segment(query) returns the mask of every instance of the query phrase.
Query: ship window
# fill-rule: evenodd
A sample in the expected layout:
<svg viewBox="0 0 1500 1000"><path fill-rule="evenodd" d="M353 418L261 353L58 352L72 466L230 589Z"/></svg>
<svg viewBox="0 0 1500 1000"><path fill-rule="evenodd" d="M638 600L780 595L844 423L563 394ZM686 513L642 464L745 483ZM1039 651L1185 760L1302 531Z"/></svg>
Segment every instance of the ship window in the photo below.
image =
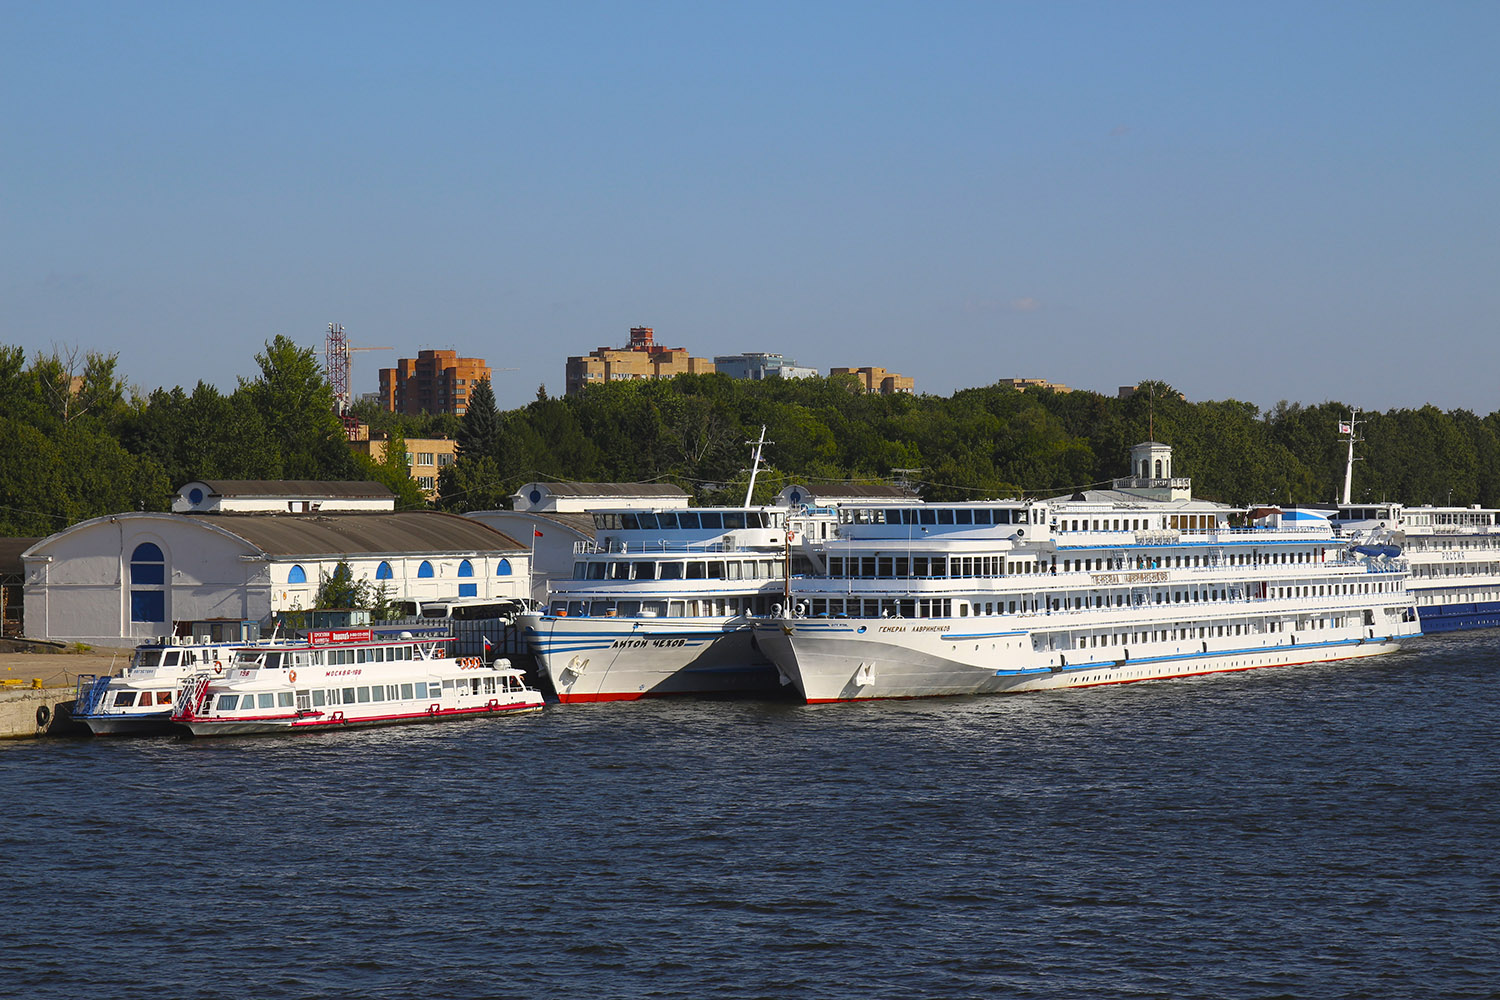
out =
<svg viewBox="0 0 1500 1000"><path fill-rule="evenodd" d="M690 579L703 579L705 576L705 564L701 561L691 561L686 564L687 568L686 578Z"/></svg>
<svg viewBox="0 0 1500 1000"><path fill-rule="evenodd" d="M573 580L581 580L586 578L587 566L586 562L580 561L574 563L573 576Z"/></svg>
<svg viewBox="0 0 1500 1000"><path fill-rule="evenodd" d="M341 698L334 703L349 704L354 704L356 700L356 689L352 687L341 688Z"/></svg>
<svg viewBox="0 0 1500 1000"><path fill-rule="evenodd" d="M282 691L277 694L278 707L293 707L294 701L293 693L289 691Z"/></svg>
<svg viewBox="0 0 1500 1000"><path fill-rule="evenodd" d="M647 580L655 579L656 573L656 566L655 562L639 562L634 564L633 571L633 578Z"/></svg>
<svg viewBox="0 0 1500 1000"><path fill-rule="evenodd" d="M238 695L228 694L219 696L214 709L221 712L234 710L238 701Z"/></svg>
<svg viewBox="0 0 1500 1000"><path fill-rule="evenodd" d="M918 512L921 524L927 524L931 525L936 523L936 516L934 510L923 509Z"/></svg>
<svg viewBox="0 0 1500 1000"><path fill-rule="evenodd" d="M684 617L684 602L680 601L670 601L668 615L671 617Z"/></svg>
<svg viewBox="0 0 1500 1000"><path fill-rule="evenodd" d="M716 579L721 580L725 578L724 561L711 561L707 563L707 577L710 579Z"/></svg>
<svg viewBox="0 0 1500 1000"><path fill-rule="evenodd" d="M371 699L369 686L361 686L357 688L356 697L357 702L362 703L368 703Z"/></svg>
<svg viewBox="0 0 1500 1000"><path fill-rule="evenodd" d="M742 579L742 572L743 564L738 561L730 561L726 563L727 579L732 580L738 580Z"/></svg>
<svg viewBox="0 0 1500 1000"><path fill-rule="evenodd" d="M130 707L134 705L136 693L132 691L124 691L117 693L114 703L114 707Z"/></svg>
<svg viewBox="0 0 1500 1000"><path fill-rule="evenodd" d="M618 580L621 579L629 579L631 564L628 562L616 562L611 564L609 578Z"/></svg>
<svg viewBox="0 0 1500 1000"><path fill-rule="evenodd" d="M700 512L699 516L701 521L701 526L706 529L719 529L724 527L722 514L719 512Z"/></svg>
<svg viewBox="0 0 1500 1000"><path fill-rule="evenodd" d="M664 580L669 579L679 579L683 578L683 564L680 562L664 562L660 564L660 578Z"/></svg>
<svg viewBox="0 0 1500 1000"><path fill-rule="evenodd" d="M626 530L639 530L638 515L626 513L622 517L622 528Z"/></svg>
<svg viewBox="0 0 1500 1000"><path fill-rule="evenodd" d="M311 700L313 707L324 707L326 703L326 692L322 689L316 689L311 692Z"/></svg>
<svg viewBox="0 0 1500 1000"><path fill-rule="evenodd" d="M941 509L937 511L937 523L950 525L954 523L954 518L955 512L951 509Z"/></svg>
<svg viewBox="0 0 1500 1000"><path fill-rule="evenodd" d="M591 580L601 580L605 578L605 574L606 564L599 562L590 562L588 565L587 578Z"/></svg>
<svg viewBox="0 0 1500 1000"><path fill-rule="evenodd" d="M725 512L723 515L723 527L727 530L737 530L745 528L745 515L740 512Z"/></svg>
<svg viewBox="0 0 1500 1000"><path fill-rule="evenodd" d="M640 606L640 601L625 601L623 600L618 602L617 608L620 615L630 617L639 616Z"/></svg>
<svg viewBox="0 0 1500 1000"><path fill-rule="evenodd" d="M960 509L955 511L955 519L957 524L972 524L974 521L974 511L967 509Z"/></svg>
<svg viewBox="0 0 1500 1000"><path fill-rule="evenodd" d="M262 709L269 709L275 707L275 696L271 693L263 693L258 695L258 707Z"/></svg>

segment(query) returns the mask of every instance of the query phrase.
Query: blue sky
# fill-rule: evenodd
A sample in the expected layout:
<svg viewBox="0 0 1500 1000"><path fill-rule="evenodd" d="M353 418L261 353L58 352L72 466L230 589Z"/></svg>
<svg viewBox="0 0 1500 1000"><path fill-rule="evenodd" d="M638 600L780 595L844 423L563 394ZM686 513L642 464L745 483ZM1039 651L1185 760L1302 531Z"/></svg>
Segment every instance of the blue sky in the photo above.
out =
<svg viewBox="0 0 1500 1000"><path fill-rule="evenodd" d="M276 333L321 350L328 322L342 322L353 345L398 347L354 356L353 389L373 392L377 368L430 347L488 359L502 408L563 387L564 357L624 343L635 324L699 355L777 350L811 367L884 365L936 394L1022 375L1108 392L1148 377L1167 380L1193 399L1344 401L1372 409L1423 405L1496 411L1500 288L1500 3L1465 3L294 3L0 3L0 344L119 352L121 374L141 390L207 381L230 390Z"/></svg>

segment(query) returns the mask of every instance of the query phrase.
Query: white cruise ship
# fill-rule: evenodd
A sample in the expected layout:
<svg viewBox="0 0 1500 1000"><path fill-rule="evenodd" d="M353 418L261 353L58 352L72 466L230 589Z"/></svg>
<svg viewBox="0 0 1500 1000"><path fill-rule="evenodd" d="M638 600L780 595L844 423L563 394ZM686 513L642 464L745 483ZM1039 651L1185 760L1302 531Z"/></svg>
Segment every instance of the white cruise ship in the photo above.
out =
<svg viewBox="0 0 1500 1000"><path fill-rule="evenodd" d="M1236 508L1192 498L1189 479L1171 477L1171 448L1151 441L1131 450L1132 477L1114 481L1113 488L1052 500L923 505L917 508L841 507L838 538L825 544L826 572L792 579L793 615L757 624L756 639L785 678L809 702L1006 692L1089 686L1369 656L1389 652L1419 631L1407 586L1407 563L1388 549L1362 553L1335 534L1328 517L1302 510Z"/></svg>
<svg viewBox="0 0 1500 1000"><path fill-rule="evenodd" d="M1353 503L1351 499L1354 452L1359 422L1356 413L1340 426L1349 446L1343 500L1331 517L1342 535L1367 546L1391 545L1399 548L1410 564L1409 586L1424 634L1500 626L1500 510L1477 506L1405 506L1393 503Z"/></svg>
<svg viewBox="0 0 1500 1000"><path fill-rule="evenodd" d="M553 581L546 609L516 618L541 669L563 703L627 700L669 694L774 693L780 686L777 672L754 645L752 622L786 603L787 567L813 569L819 547L838 525L833 508L746 507L595 511L596 539L576 544L573 579Z"/></svg>

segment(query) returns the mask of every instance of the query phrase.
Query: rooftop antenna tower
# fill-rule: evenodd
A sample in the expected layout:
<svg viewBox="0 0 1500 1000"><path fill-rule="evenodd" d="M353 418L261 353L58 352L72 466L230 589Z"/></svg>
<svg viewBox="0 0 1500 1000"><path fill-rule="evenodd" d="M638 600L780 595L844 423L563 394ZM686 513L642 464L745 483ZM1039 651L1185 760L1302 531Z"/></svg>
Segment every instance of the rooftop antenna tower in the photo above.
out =
<svg viewBox="0 0 1500 1000"><path fill-rule="evenodd" d="M351 353L355 351L392 350L392 347L351 347L341 324L329 323L325 349L326 365L330 384L334 393L336 410L344 422L347 434L353 437L352 419L348 414L352 403L351 378Z"/></svg>
<svg viewBox="0 0 1500 1000"><path fill-rule="evenodd" d="M1356 420L1359 410L1354 408L1347 422L1342 420L1339 423L1339 433L1347 436L1348 453L1343 487L1342 504L1349 505L1352 501L1352 473L1354 461L1361 460L1354 455L1354 445L1361 440L1358 436L1357 430L1365 421Z"/></svg>

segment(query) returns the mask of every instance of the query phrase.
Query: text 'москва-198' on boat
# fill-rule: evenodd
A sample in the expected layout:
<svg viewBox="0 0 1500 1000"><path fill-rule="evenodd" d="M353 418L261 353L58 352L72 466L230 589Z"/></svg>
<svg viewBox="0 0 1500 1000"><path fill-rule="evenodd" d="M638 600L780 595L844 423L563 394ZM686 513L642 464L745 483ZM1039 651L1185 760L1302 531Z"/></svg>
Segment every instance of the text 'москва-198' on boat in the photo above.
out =
<svg viewBox="0 0 1500 1000"><path fill-rule="evenodd" d="M309 630L299 641L276 647L241 648L223 673L202 673L184 685L170 718L199 736L279 732L304 732L322 729L438 721L539 710L544 705L541 694L527 685L523 674L502 657L489 662L477 657L451 657L443 650L450 637L413 636L411 632L385 633L364 629Z"/></svg>
<svg viewBox="0 0 1500 1000"><path fill-rule="evenodd" d="M1335 535L1326 516L1293 509L1245 509L1192 499L1189 480L1171 477L1171 448L1150 442L1132 450L1132 474L1110 488L1053 500L921 505L917 508L842 507L838 536L823 547L828 571L791 580L792 615L757 624L756 639L783 675L810 702L1020 691L1095 685L1368 656L1395 650L1402 638L1418 634L1403 560L1390 552L1362 553Z"/></svg>

